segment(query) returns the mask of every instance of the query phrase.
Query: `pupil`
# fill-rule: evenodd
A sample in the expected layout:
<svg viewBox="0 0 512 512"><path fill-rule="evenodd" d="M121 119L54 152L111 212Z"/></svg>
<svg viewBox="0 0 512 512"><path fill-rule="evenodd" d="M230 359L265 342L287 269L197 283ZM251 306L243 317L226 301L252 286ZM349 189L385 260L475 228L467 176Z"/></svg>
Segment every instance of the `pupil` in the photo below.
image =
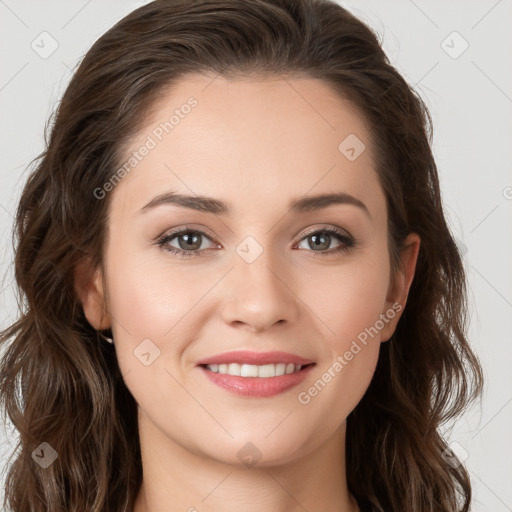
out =
<svg viewBox="0 0 512 512"><path fill-rule="evenodd" d="M329 235L323 234L319 235L313 235L310 237L313 241L313 246L316 248L328 248L330 239ZM323 238L323 242L319 240ZM320 247L323 246L325 247Z"/></svg>
<svg viewBox="0 0 512 512"><path fill-rule="evenodd" d="M183 234L182 237L185 241L185 244L194 244L198 247L185 247L186 250L195 250L199 248L200 244L201 243L197 244L199 237L197 234Z"/></svg>

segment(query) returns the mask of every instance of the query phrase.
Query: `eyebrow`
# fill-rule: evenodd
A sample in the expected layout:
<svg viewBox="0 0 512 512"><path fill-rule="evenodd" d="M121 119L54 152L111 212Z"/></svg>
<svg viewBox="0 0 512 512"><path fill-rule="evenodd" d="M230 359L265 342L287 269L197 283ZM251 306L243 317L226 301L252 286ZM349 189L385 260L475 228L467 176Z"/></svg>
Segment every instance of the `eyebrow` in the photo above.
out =
<svg viewBox="0 0 512 512"><path fill-rule="evenodd" d="M231 205L215 198L204 196L193 196L176 193L171 191L158 195L138 211L144 213L157 207L163 205L174 205L198 211L221 215L232 215L233 209ZM346 204L355 206L361 209L367 216L371 218L368 208L363 202L351 195L343 192L337 192L335 193L329 193L304 196L294 199L288 204L288 209L294 213L302 213L321 209L338 204Z"/></svg>

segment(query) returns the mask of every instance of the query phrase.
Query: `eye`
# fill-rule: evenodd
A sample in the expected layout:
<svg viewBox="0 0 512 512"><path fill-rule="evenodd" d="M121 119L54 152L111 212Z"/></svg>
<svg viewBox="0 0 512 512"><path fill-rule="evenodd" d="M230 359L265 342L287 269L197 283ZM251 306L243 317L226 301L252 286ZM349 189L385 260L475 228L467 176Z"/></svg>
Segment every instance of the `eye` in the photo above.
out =
<svg viewBox="0 0 512 512"><path fill-rule="evenodd" d="M326 228L321 230L309 231L299 244L305 241L311 250L315 252L328 255L337 254L348 250L355 245L355 239L351 236L337 228ZM329 249L330 245L334 238L341 242L339 246L330 251L317 249Z"/></svg>
<svg viewBox="0 0 512 512"><path fill-rule="evenodd" d="M165 249L179 257L193 257L199 254L199 252L204 251L206 248L203 243L205 239L211 240L204 232L187 228L178 231L166 234L158 239L157 244ZM177 247L170 244L174 241L178 245Z"/></svg>

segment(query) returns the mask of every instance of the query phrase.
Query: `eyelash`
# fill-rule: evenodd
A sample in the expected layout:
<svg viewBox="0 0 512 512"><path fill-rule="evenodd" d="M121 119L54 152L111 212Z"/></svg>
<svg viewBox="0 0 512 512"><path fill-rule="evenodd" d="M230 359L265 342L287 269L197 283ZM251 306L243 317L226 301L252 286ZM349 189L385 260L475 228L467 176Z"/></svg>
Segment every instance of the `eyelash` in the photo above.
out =
<svg viewBox="0 0 512 512"><path fill-rule="evenodd" d="M357 241L351 236L336 228L325 228L323 229L318 229L305 233L303 237L299 240L299 243L311 235L324 233L325 234L334 235L342 244L336 249L326 251L309 251L314 253L318 252L318 254L313 254L313 257L320 257L323 255L333 255L343 253L355 246ZM157 239L156 244L165 250L180 258L191 258L197 256L206 250L201 250L187 251L173 247L168 245L170 241L180 235L187 233L198 234L211 240L211 237L202 231L188 228L184 228L177 231L165 234Z"/></svg>

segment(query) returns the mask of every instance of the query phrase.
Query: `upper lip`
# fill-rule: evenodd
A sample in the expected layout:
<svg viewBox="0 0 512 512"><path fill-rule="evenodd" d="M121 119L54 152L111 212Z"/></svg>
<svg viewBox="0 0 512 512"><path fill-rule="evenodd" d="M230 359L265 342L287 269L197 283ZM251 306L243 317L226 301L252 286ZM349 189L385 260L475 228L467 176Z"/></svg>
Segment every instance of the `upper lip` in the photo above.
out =
<svg viewBox="0 0 512 512"><path fill-rule="evenodd" d="M313 363L313 361L293 354L279 351L265 352L239 351L233 351L220 354L200 360L196 365L228 364L233 363L259 365L285 363L285 364L304 365Z"/></svg>

